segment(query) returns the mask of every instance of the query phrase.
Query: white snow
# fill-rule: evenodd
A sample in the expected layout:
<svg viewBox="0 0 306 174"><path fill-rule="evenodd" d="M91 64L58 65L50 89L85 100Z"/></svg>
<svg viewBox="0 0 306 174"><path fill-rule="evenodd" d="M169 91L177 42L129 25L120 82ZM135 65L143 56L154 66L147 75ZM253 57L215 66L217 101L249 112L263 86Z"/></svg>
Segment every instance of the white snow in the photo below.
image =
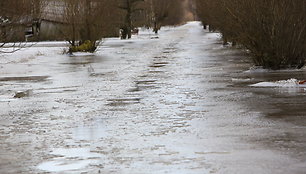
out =
<svg viewBox="0 0 306 174"><path fill-rule="evenodd" d="M287 87L285 88L292 87L306 87L306 84L299 84L299 80L292 78L292 79L276 81L277 82L262 82L251 85L249 86L254 87Z"/></svg>
<svg viewBox="0 0 306 174"><path fill-rule="evenodd" d="M232 78L232 81L235 82L248 82L254 79L250 78Z"/></svg>

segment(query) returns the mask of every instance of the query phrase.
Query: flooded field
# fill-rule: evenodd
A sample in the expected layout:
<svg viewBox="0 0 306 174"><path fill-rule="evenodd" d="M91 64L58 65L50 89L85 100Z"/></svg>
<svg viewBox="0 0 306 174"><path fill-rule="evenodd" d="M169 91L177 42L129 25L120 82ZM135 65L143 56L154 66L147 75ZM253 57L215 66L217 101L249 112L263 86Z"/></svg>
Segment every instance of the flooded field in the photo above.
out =
<svg viewBox="0 0 306 174"><path fill-rule="evenodd" d="M211 33L204 31L198 22L192 22L182 26L173 28L163 28L157 40L153 35L143 31L131 40L107 39L95 54L68 56L60 54L64 48L62 42L57 46L50 43L39 44L11 55L0 55L0 173L12 174L19 173L64 173L147 174L151 173L194 174L212 173L223 174L233 173L242 174L303 174L306 170L306 85L299 85L297 81L306 79L306 70L269 71L252 67L251 59L241 50L223 46L217 33Z"/></svg>

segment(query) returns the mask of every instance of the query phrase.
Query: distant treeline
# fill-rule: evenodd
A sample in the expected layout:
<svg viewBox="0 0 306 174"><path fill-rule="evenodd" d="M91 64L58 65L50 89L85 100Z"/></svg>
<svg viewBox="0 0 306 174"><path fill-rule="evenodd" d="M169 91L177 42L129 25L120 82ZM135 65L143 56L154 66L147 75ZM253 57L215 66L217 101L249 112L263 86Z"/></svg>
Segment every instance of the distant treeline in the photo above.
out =
<svg viewBox="0 0 306 174"><path fill-rule="evenodd" d="M305 65L306 53L306 0L196 0L198 17L202 20L204 26L209 25L209 30L216 30L222 33L224 43L231 42L234 44L232 45L238 44L246 48L251 53L256 65L271 69L296 68L300 68Z"/></svg>
<svg viewBox="0 0 306 174"><path fill-rule="evenodd" d="M87 37L88 40L92 37L106 37L118 33L117 29L131 30L136 27L141 27L145 26L157 32L161 26L168 25L175 25L181 23L184 18L184 9L185 2L190 0L0 0L0 31L2 35L0 35L0 40L11 39L9 33L17 26L31 26L33 21L41 22L43 20L57 24L63 24L70 27L67 32L67 27L56 29L61 30L59 34L60 35L71 38L75 35L74 38ZM126 31L129 38L130 31Z"/></svg>
<svg viewBox="0 0 306 174"><path fill-rule="evenodd" d="M131 38L131 31L137 27L145 27L150 28L157 33L161 26L180 24L185 17L184 8L189 0L0 0L0 43L15 41L23 41L25 34L27 38L38 41L43 40L66 40L70 43L72 47L78 47L86 42L88 44L76 49L77 50L90 47L89 51L94 51L96 46L96 41L104 37L117 36L121 30L121 39L126 39Z"/></svg>

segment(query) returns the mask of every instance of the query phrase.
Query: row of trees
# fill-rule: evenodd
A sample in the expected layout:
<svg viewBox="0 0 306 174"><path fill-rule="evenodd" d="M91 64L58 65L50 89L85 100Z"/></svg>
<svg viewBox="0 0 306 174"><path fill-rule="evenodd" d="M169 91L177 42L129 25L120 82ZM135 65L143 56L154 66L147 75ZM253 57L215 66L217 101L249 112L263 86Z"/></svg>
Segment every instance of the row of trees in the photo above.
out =
<svg viewBox="0 0 306 174"><path fill-rule="evenodd" d="M65 21L71 28L65 31L68 33L67 39L71 45L69 52L86 50L91 52L95 50L98 43L97 41L103 37L107 37L110 32L109 30L115 30L120 28L121 32L121 39L131 39L132 31L135 27L146 26L152 28L156 34L162 25L172 25L181 22L182 14L176 12L181 11L182 5L181 0L111 0L113 1L105 0L64 0L65 14Z"/></svg>
<svg viewBox="0 0 306 174"><path fill-rule="evenodd" d="M122 18L121 28L123 31L123 38L131 38L131 30L136 27L143 26L150 28L152 28L155 33L158 33L158 30L164 25L172 25L179 24L182 20L184 14L178 12L182 11L183 5L183 1L179 0L116 0L119 8L119 16L124 16L123 20Z"/></svg>
<svg viewBox="0 0 306 174"><path fill-rule="evenodd" d="M271 69L294 68L300 68L304 66L306 58L306 0L196 0L197 9L197 13L204 25L204 28L209 25L210 30L217 30L222 33L224 43L231 42L234 44L232 45L238 44L242 45L250 51L256 65Z"/></svg>
<svg viewBox="0 0 306 174"><path fill-rule="evenodd" d="M121 29L122 39L127 39L131 38L131 32L134 28L144 26L152 28L156 34L162 25L172 25L180 23L183 18L183 14L177 11L182 11L183 5L182 0L0 0L0 43L5 43L14 39L10 36L16 36L16 32L20 35L24 34L25 25L34 24L30 22L36 21L40 22L45 19L62 24L57 29L64 39L70 43L70 52L77 51L88 51L93 52L96 48L99 40L104 37L112 36ZM20 31L17 26L22 26Z"/></svg>

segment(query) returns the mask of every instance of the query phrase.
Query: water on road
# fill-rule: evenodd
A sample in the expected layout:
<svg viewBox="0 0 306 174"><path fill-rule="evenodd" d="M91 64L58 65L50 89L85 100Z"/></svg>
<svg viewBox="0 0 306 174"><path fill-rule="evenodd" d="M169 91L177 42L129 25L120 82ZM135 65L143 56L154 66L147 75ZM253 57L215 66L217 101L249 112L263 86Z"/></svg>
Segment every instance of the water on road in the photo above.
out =
<svg viewBox="0 0 306 174"><path fill-rule="evenodd" d="M42 44L6 57L2 55L0 70L0 173L64 173L147 174L151 173L192 174L214 173L261 174L301 174L306 172L306 108L306 86L296 84L297 80L306 79L306 70L269 71L251 68L250 58L240 50L222 46L218 34L204 31L199 22L192 22L179 27L163 29L158 38L144 32L130 40L108 39L94 55L81 55L70 57L61 54L62 46L46 47ZM9 60L15 56L20 56L16 59Z"/></svg>

